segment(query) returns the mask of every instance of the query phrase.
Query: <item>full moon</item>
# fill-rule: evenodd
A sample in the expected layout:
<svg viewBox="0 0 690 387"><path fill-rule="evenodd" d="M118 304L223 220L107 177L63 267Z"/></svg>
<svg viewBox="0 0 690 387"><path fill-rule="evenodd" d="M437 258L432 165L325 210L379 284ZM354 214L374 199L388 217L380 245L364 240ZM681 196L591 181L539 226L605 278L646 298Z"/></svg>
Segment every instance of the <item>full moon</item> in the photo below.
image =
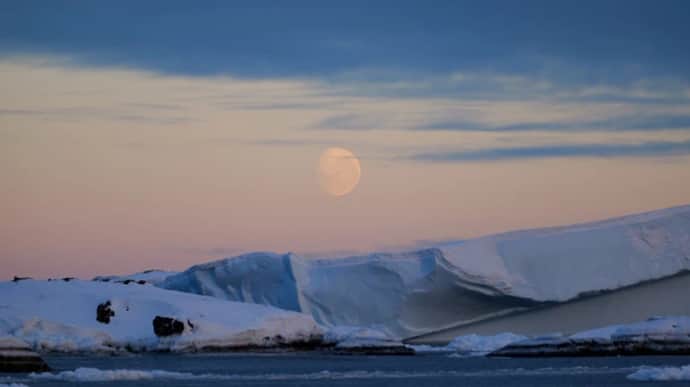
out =
<svg viewBox="0 0 690 387"><path fill-rule="evenodd" d="M351 192L358 184L361 174L360 162L356 156L350 151L346 149L337 147L332 147L327 149L321 154L319 162L319 172L320 184L323 191L334 196L342 196Z"/></svg>

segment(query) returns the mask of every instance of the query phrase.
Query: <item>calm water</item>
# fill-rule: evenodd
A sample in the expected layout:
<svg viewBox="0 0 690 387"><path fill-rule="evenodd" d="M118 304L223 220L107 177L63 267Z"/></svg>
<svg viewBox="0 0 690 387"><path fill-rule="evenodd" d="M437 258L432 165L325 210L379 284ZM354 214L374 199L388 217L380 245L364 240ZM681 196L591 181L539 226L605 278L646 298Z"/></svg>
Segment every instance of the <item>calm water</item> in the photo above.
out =
<svg viewBox="0 0 690 387"><path fill-rule="evenodd" d="M109 357L47 356L46 360L54 370L53 374L85 367L107 370L121 369L134 370L163 370L175 373L165 375L145 373L132 376L145 379L91 382L77 381L66 373L53 379L37 379L24 375L0 375L0 383L20 382L32 386L133 386L150 385L171 387L176 386L341 386L349 385L366 386L502 386L638 386L653 385L673 386L688 385L688 382L642 382L627 380L626 376L641 366L678 366L690 364L690 357L567 358L563 359L511 359L457 358L439 354L408 357L345 356L317 354L206 354L202 355L140 355Z"/></svg>

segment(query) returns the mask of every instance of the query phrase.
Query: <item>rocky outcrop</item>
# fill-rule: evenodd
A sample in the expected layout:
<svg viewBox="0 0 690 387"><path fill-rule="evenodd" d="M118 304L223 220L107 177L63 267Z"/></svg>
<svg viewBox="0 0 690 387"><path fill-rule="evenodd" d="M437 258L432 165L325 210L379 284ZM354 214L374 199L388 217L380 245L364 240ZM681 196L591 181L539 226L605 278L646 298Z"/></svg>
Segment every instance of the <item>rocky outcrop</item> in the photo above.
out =
<svg viewBox="0 0 690 387"><path fill-rule="evenodd" d="M185 324L182 322L173 318L158 316L156 316L153 321L153 325L154 333L159 337L164 337L176 335L180 335L184 330Z"/></svg>
<svg viewBox="0 0 690 387"><path fill-rule="evenodd" d="M530 339L511 344L489 354L488 356L497 357L551 357L616 356L661 355L690 355L690 337L667 337L639 336L621 337L615 336L610 339L604 338L594 338L590 339L562 337Z"/></svg>
<svg viewBox="0 0 690 387"><path fill-rule="evenodd" d="M32 351L28 344L20 340L13 337L0 337L0 372L42 372L51 370L48 366L38 354Z"/></svg>
<svg viewBox="0 0 690 387"><path fill-rule="evenodd" d="M106 324L110 324L111 317L115 317L115 312L111 308L111 301L105 301L107 302L97 305L97 315L96 319L100 322Z"/></svg>
<svg viewBox="0 0 690 387"><path fill-rule="evenodd" d="M333 349L336 354L347 355L374 355L411 356L415 355L415 350L403 345L396 345L394 346L351 346L345 347L341 346L337 346Z"/></svg>

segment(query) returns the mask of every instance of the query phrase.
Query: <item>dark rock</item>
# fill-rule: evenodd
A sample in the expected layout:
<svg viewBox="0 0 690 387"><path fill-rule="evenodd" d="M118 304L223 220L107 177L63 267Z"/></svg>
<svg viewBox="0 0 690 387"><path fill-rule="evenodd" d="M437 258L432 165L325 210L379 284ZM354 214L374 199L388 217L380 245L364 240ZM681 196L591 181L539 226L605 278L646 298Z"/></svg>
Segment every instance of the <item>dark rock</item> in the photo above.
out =
<svg viewBox="0 0 690 387"><path fill-rule="evenodd" d="M16 282L17 282L25 280L30 280L33 278L29 277L22 277L14 276L13 280L11 281Z"/></svg>
<svg viewBox="0 0 690 387"><path fill-rule="evenodd" d="M139 280L138 279L137 284L143 285L147 283L145 280Z"/></svg>
<svg viewBox="0 0 690 387"><path fill-rule="evenodd" d="M153 321L153 326L154 332L157 336L162 337L177 335L181 334L184 330L184 323L180 321L173 318L158 316L156 316Z"/></svg>
<svg viewBox="0 0 690 387"><path fill-rule="evenodd" d="M133 282L135 282L134 280L130 279L125 279L127 280L123 280L117 281L117 283L121 283L127 285Z"/></svg>
<svg viewBox="0 0 690 387"><path fill-rule="evenodd" d="M65 277L61 279L64 280L62 281L69 282L75 279L74 277Z"/></svg>
<svg viewBox="0 0 690 387"><path fill-rule="evenodd" d="M37 353L33 352L27 344L13 338L0 338L0 372L14 372L18 373L37 372L43 372L51 370L44 361Z"/></svg>
<svg viewBox="0 0 690 387"><path fill-rule="evenodd" d="M97 321L108 325L111 319L116 313L111 309L111 301L106 302L98 305L97 308Z"/></svg>

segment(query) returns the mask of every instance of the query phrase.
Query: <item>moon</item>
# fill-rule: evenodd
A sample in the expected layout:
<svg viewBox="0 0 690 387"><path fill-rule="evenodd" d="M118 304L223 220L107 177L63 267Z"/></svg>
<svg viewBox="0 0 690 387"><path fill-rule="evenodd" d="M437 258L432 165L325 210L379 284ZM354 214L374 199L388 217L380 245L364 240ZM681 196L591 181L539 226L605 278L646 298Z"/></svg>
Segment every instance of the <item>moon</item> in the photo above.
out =
<svg viewBox="0 0 690 387"><path fill-rule="evenodd" d="M359 159L350 151L346 149L337 147L331 147L322 152L319 162L319 177L322 190L328 194L334 196L343 196L353 191L359 182L361 174L361 169Z"/></svg>

